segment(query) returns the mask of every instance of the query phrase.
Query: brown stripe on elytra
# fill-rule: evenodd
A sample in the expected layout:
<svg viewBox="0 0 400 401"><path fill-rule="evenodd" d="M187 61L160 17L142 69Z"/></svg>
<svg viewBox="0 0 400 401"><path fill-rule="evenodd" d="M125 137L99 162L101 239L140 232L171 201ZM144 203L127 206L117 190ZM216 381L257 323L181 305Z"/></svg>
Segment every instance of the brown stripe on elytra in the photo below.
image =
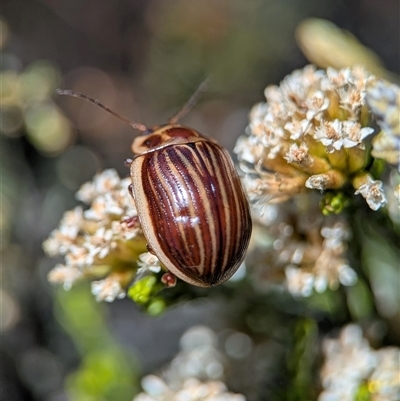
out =
<svg viewBox="0 0 400 401"><path fill-rule="evenodd" d="M220 255L219 266L216 266L216 280L224 275L226 268L234 267L236 251L235 242L238 235L238 222L236 213L238 201L234 192L232 192L232 187L230 180L232 172L229 168L230 158L228 161L222 150L216 145L204 143L202 147L204 158L210 169L217 179L218 201L221 225L222 246L220 250Z"/></svg>
<svg viewBox="0 0 400 401"><path fill-rule="evenodd" d="M242 261L244 253L247 248L249 238L246 234L248 233L249 229L249 209L246 210L246 200L245 196L242 192L240 182L237 176L233 178L233 182L232 184L233 192L237 195L239 200L237 208L235 211L237 218L238 225L236 237L234 239L234 243L231 247L235 249L235 258L238 263Z"/></svg>
<svg viewBox="0 0 400 401"><path fill-rule="evenodd" d="M237 189L235 185L236 171L231 168L231 161L225 153L221 151L221 156L225 161L225 165L228 168L224 170L224 188L229 188L228 204L229 206L229 213L231 217L229 220L230 224L227 228L232 233L227 248L230 251L228 256L230 263L237 262L238 256L238 251L241 246L242 237L241 233L242 229L242 220L240 210L241 204L243 203L237 192Z"/></svg>
<svg viewBox="0 0 400 401"><path fill-rule="evenodd" d="M206 171L211 180L214 187L213 200L211 201L217 205L216 219L219 223L218 230L219 236L219 244L214 246L214 251L215 257L210 267L212 270L212 279L213 283L218 282L225 274L225 269L231 270L235 265L237 260L237 249L232 241L236 241L239 234L235 228L237 223L235 213L236 205L229 206L228 204L232 199L236 199L237 205L239 201L232 192L232 186L229 181L232 174L237 175L229 159L227 160L226 156L218 145L203 143L197 143L197 154L195 159L200 160L199 163L203 163L202 169ZM233 223L234 229L230 228Z"/></svg>
<svg viewBox="0 0 400 401"><path fill-rule="evenodd" d="M183 145L178 147L182 160L185 162L190 181L192 182L191 186L197 187L197 197L193 199L199 214L197 215L202 223L201 228L200 242L203 252L204 261L201 267L202 272L201 276L204 281L208 282L212 281L213 272L211 271L216 248L215 244L217 237L217 227L214 225L217 220L215 204L208 173L204 168L204 165L199 165L193 153L193 149L189 146Z"/></svg>
<svg viewBox="0 0 400 401"><path fill-rule="evenodd" d="M238 179L236 171L233 166L230 157L217 145L206 143L198 144L203 156L202 159L206 165L211 175L215 175L217 182L216 187L220 193L216 194L219 207L219 220L226 222L221 225L220 233L223 237L221 249L218 249L220 258L219 264L215 266L215 275L213 279L217 282L221 280L225 276L230 276L235 270L235 266L240 263L244 245L241 241L242 232L242 221L237 213L244 201L246 202L245 198L241 198L234 192L235 184ZM243 194L240 187L239 194Z"/></svg>
<svg viewBox="0 0 400 401"><path fill-rule="evenodd" d="M176 167L172 163L168 155L168 153L163 150L157 153L157 167L160 171L160 185L166 185L169 194L171 207L170 209L171 213L168 217L173 220L177 228L177 235L181 240L183 246L185 243L185 237L184 228L178 218L188 216L189 213L184 211L188 208L186 197L186 189L179 178Z"/></svg>
<svg viewBox="0 0 400 401"><path fill-rule="evenodd" d="M200 268L204 250L199 245L199 237L196 233L196 228L192 226L192 220L198 217L195 207L195 203L196 195L194 191L195 187L192 178L192 172L188 170L180 156L177 150L181 147L178 144L177 146L166 148L163 153L168 164L166 168L170 168L170 173L176 180L176 185L175 189L185 195L186 201L181 205L176 205L175 216L177 220L180 217L185 217L189 220L185 221L180 220L179 224L184 245L182 249L186 254L181 256L185 262L185 268L195 268L198 274L201 274Z"/></svg>
<svg viewBox="0 0 400 401"><path fill-rule="evenodd" d="M170 197L170 187L168 183L158 167L158 161L153 152L145 159L147 163L143 163L142 168L143 186L146 183L151 192L146 193L149 210L149 216L152 220L153 227L157 227L155 235L160 246L169 259L174 259L177 257L175 249L181 249L182 243L179 236L174 235L176 228L176 223L174 219L169 218L169 210L173 209Z"/></svg>
<svg viewBox="0 0 400 401"><path fill-rule="evenodd" d="M152 227L155 227L155 224L162 219L160 208L156 207L160 202L163 202L163 196L157 192L154 185L154 171L149 166L151 163L151 155L144 155L142 164L141 168L141 172L143 192L146 194L146 204L149 210L148 216L152 222Z"/></svg>
<svg viewBox="0 0 400 401"><path fill-rule="evenodd" d="M229 208L227 207L230 200L228 197L228 191L230 188L226 186L225 171L225 166L224 162L219 156L221 152L219 148L215 152L215 147L205 144L201 147L204 154L204 159L210 170L210 174L214 175L216 181L215 186L219 217L220 231L220 247L218 250L218 265L214 266L215 274L215 279L217 279L224 271L227 266L228 262L229 247L231 232L229 228L231 223L230 212Z"/></svg>
<svg viewBox="0 0 400 401"><path fill-rule="evenodd" d="M234 181L237 172L233 168L230 158L222 151L220 154L221 159L220 163L224 163L223 177L222 179L221 186L228 192L227 197L227 204L225 209L228 214L227 218L228 222L226 229L229 240L226 246L226 262L228 266L235 266L238 262L238 250L241 245L241 229L242 221L238 212L239 210L242 199L238 197L238 195L235 190ZM224 271L221 278L225 275L226 271Z"/></svg>
<svg viewBox="0 0 400 401"><path fill-rule="evenodd" d="M165 221L165 216L159 206L160 204L164 204L168 202L165 188L164 188L158 184L159 178L154 165L154 158L152 154L143 156L145 159L142 165L142 184L144 192L146 195L147 204L149 211L149 217L152 223L152 227L159 227L157 231L162 231L162 235L171 231L169 229L165 229L164 225L169 223L169 221Z"/></svg>
<svg viewBox="0 0 400 401"><path fill-rule="evenodd" d="M228 271L221 270L221 279L232 272L231 268L240 263L243 258L249 239L249 235L251 231L251 223L249 210L243 190L238 176L234 168L230 158L223 149L219 152L209 152L205 151L204 154L209 156L204 160L213 160L212 166L224 166L220 170L222 174L220 188L227 193L228 204L225 210L229 213L227 217L228 224L226 234L232 233L231 241L227 241L225 250L227 258L223 268L229 267ZM204 146L206 148L210 147L209 143ZM216 155L216 160L214 160L213 155ZM244 238L243 234L248 234Z"/></svg>
<svg viewBox="0 0 400 401"><path fill-rule="evenodd" d="M235 169L230 158L222 148L212 143L199 142L191 144L182 144L166 147L150 154L142 165L143 189L146 196L153 226L159 230L155 232L158 243L165 255L177 269L195 281L213 285L231 276L242 259L248 244L251 227L248 205ZM193 226L191 218L200 218L202 224ZM187 216L189 224L187 227L179 217Z"/></svg>
<svg viewBox="0 0 400 401"><path fill-rule="evenodd" d="M164 182L160 184L168 188L169 199L171 207L167 214L164 218L170 220L174 223L168 237L171 237L174 243L179 243L179 246L172 246L171 242L167 241L163 248L165 248L165 253L169 253L174 261L177 268L180 266L180 270L188 273L187 269L189 266L194 276L198 273L196 267L199 261L199 254L197 249L194 249L193 252L189 252L188 243L195 245L193 233L186 225L179 221L179 217L186 217L190 218L190 214L187 205L190 200L186 199L188 193L179 176L175 167L171 162L171 158L167 157L168 150L171 151L171 148L166 148L157 153L157 165Z"/></svg>
<svg viewBox="0 0 400 401"><path fill-rule="evenodd" d="M236 187L237 194L239 194L243 200L241 204L241 210L240 212L242 224L242 229L240 235L242 239L240 251L240 258L243 260L245 256L248 245L249 244L252 230L252 223L249 205L239 177L237 175L236 182L237 180Z"/></svg>
<svg viewBox="0 0 400 401"><path fill-rule="evenodd" d="M175 149L179 160L181 164L177 167L181 176L185 183L186 188L191 197L191 206L190 211L193 218L199 219L199 223L197 223L192 227L197 247L196 252L198 252L200 259L197 267L200 275L204 273L203 269L206 264L206 253L209 251L205 249L204 238L210 235L207 224L201 224L203 220L201 216L203 216L205 211L203 201L203 190L202 183L196 171L191 158L188 159L183 150L185 146L177 146Z"/></svg>
<svg viewBox="0 0 400 401"><path fill-rule="evenodd" d="M251 228L251 224L250 211L246 200L246 196L244 192L238 175L234 169L232 174L228 175L229 179L230 179L232 191L235 195L237 200L237 208L235 212L238 217L237 220L239 224L236 239L236 245L235 247L237 250L236 258L238 259L243 258L248 242L250 238ZM234 168L232 165L232 171Z"/></svg>
<svg viewBox="0 0 400 401"><path fill-rule="evenodd" d="M168 197L167 198L163 197L175 189L179 186L177 181L169 182L168 181L171 177L175 179L180 177L174 172L168 171L160 172L160 166L161 164L168 170L167 166L174 166L166 157L162 162L159 155L168 148L166 148L157 152L157 159L155 153L152 153L152 159L155 163L149 163L143 171L144 173L148 168L157 174L149 175L149 177L154 185L154 193L158 194L158 205L167 204L172 211L174 202ZM170 236L170 234L177 227L171 226L169 231L165 233L165 241L159 241L163 239L158 235L159 245L169 260L171 260L175 267L182 271L186 275L190 275L195 280L201 280L201 275L199 278L199 272L197 268L193 266L193 262L182 257L183 256L179 253L185 248L186 242L180 241L180 245L174 244L174 240L181 240L181 236L177 235ZM166 218L165 211L159 222L154 222L159 228ZM169 223L176 223L176 219L168 218ZM196 249L192 255L199 255ZM164 188L162 192L160 192L160 188ZM196 246L195 242L190 245Z"/></svg>
<svg viewBox="0 0 400 401"><path fill-rule="evenodd" d="M213 273L209 270L213 266L213 262L216 246L216 230L215 223L217 219L214 203L214 197L212 191L208 172L205 170L204 165L200 165L200 159L198 158L194 149L188 146L180 146L178 151L190 174L190 178L192 185L196 187L197 193L197 197L193 200L197 210L196 215L200 218L202 223L200 226L199 239L203 254L203 275L208 276Z"/></svg>
<svg viewBox="0 0 400 401"><path fill-rule="evenodd" d="M246 201L246 196L244 193L239 177L236 175L232 177L232 183L233 193L241 200L238 205L236 212L238 219L237 219L240 224L238 230L238 234L236 239L236 243L235 247L237 250L236 259L243 259L250 238L251 228L251 224L250 213L248 205Z"/></svg>
<svg viewBox="0 0 400 401"><path fill-rule="evenodd" d="M236 194L233 190L232 179L232 171L230 168L230 159L228 159L223 151L215 153L216 158L215 163L216 166L223 166L223 168L218 169L217 173L220 179L219 186L224 193L224 201L223 210L226 215L226 227L225 225L226 237L224 266L232 264L232 258L236 253L235 243L238 237L238 233L240 221L238 218L237 212L239 201Z"/></svg>
<svg viewBox="0 0 400 401"><path fill-rule="evenodd" d="M188 161L192 166L191 170L198 179L202 189L203 195L198 200L203 206L208 215L206 223L210 237L205 240L205 246L207 250L207 262L204 267L204 275L205 279L213 281L215 277L215 270L221 267L220 252L223 247L223 234L220 223L220 215L218 193L217 194L218 183L215 178L212 169L209 168L205 162L205 158L201 148L202 141L193 146L188 146L180 150L185 154Z"/></svg>

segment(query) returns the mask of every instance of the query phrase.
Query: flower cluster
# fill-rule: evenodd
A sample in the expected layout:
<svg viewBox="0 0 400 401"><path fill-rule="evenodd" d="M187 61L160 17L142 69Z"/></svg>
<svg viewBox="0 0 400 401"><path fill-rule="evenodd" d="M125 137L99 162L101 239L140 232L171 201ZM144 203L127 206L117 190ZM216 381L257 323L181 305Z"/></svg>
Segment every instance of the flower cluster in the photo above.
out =
<svg viewBox="0 0 400 401"><path fill-rule="evenodd" d="M345 220L339 216L333 215L325 217L319 213L318 206L315 197L300 196L288 203L282 204L271 204L263 208L264 213L260 220L263 226L267 226L270 239L266 253L262 260L268 260L268 268L265 268L265 263L253 266L253 275L256 285L260 286L284 283L290 293L296 296L309 297L314 290L321 293L328 288L337 289L340 284L347 286L355 285L357 278L357 274L350 266L345 254L347 249L347 241L350 236L350 230Z"/></svg>
<svg viewBox="0 0 400 401"><path fill-rule="evenodd" d="M146 393L140 393L136 398L135 396L134 401L190 401L246 401L243 395L228 392L224 383L219 381L201 382L196 379L188 379L183 382L179 390L173 390L161 379L156 376L148 375L142 381L142 386Z"/></svg>
<svg viewBox="0 0 400 401"><path fill-rule="evenodd" d="M240 137L234 150L238 155L241 167L245 174L244 182L251 199L263 204L267 202L281 202L310 189L321 191L332 191L347 190L352 185L353 193L363 195L371 209L376 210L387 204L381 181L375 179L370 170L370 162L369 139L374 130L370 125L370 111L366 102L366 90L370 87L371 98L379 96L379 86L376 78L370 75L361 67L356 67L337 70L330 68L326 70L318 70L313 66L307 66L286 77L280 86L270 86L265 89L266 103L255 105L251 112L247 135Z"/></svg>
<svg viewBox="0 0 400 401"><path fill-rule="evenodd" d="M149 272L159 272L161 267L157 258L146 251L146 241L142 233L134 202L128 191L129 179L120 179L115 170L109 169L95 176L94 180L83 185L76 195L77 199L89 205L88 209L84 210L81 206L65 213L57 229L53 231L43 245L45 252L52 257L60 255L65 256L65 264L57 264L49 274L49 282L60 283L68 290L74 282L83 278L92 279L92 291L97 300L111 301L125 296L127 288L134 278L139 278Z"/></svg>
<svg viewBox="0 0 400 401"><path fill-rule="evenodd" d="M320 70L310 65L289 75L277 86L268 86L265 90L266 102L255 105L250 114L250 122L245 134L239 138L235 148L243 175L243 182L249 198L253 204L254 216L268 231L267 253L258 267L256 261L254 271L257 285L283 283L293 295L310 296L313 291L324 292L327 288L336 289L340 283L347 286L357 283L357 274L350 266L346 257L347 241L352 234L345 215L338 217L360 195L364 198L369 208L375 211L388 204L388 213L394 223L398 221L400 182L398 171L393 168L390 174L384 174L384 161L399 168L400 152L400 87L370 75L363 67ZM383 130L376 136L374 132L377 123ZM264 266L268 259L268 269Z"/></svg>
<svg viewBox="0 0 400 401"><path fill-rule="evenodd" d="M367 399L373 401L390 401L400 399L400 349L396 347L389 347L376 350L372 349L363 335L360 327L355 324L351 324L342 329L338 339L325 339L323 343L324 363L321 370L321 383L323 389L319 396L318 401L352 401L356 399Z"/></svg>
<svg viewBox="0 0 400 401"><path fill-rule="evenodd" d="M366 102L376 119L381 131L374 139L372 153L374 157L383 159L397 167L400 172L400 87L383 80L376 80L371 82L367 85Z"/></svg>
<svg viewBox="0 0 400 401"><path fill-rule="evenodd" d="M181 337L181 350L178 354L160 376L152 375L145 376L141 381L143 392L137 395L133 401L245 401L245 397L239 394L235 394L227 391L226 385L222 381L224 374L223 359L216 345L216 334L208 328L203 326L198 326L190 329Z"/></svg>

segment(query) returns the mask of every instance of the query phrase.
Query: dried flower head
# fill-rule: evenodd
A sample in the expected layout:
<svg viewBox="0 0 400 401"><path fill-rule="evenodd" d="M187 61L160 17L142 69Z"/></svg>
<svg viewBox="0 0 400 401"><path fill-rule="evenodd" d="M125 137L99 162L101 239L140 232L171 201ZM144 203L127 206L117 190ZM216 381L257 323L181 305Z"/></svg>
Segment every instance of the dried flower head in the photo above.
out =
<svg viewBox="0 0 400 401"><path fill-rule="evenodd" d="M129 179L120 179L115 170L109 169L95 176L92 182L85 183L77 193L76 197L83 202L91 206L85 210L80 206L65 213L57 229L52 232L49 237L43 244L44 251L50 256L65 255L65 265L58 264L49 274L49 281L55 283L60 283L68 290L74 282L81 279L92 279L92 291L97 300L111 301L125 296L127 288L139 271L141 276L149 272L156 272L160 270L159 260L146 252L146 241L142 233L135 205L128 191Z"/></svg>
<svg viewBox="0 0 400 401"><path fill-rule="evenodd" d="M270 86L265 89L266 103L257 104L251 112L247 135L239 138L234 151L238 154L241 167L245 174L244 182L251 199L259 203L274 202L281 202L310 189L321 191L332 191L347 190L351 184L358 194L362 194L371 208L375 211L387 203L381 189L381 182L374 179L368 170L370 154L368 142L374 130L369 124L369 110L365 100L367 87L378 80L360 67L355 67L336 70L329 68L325 71L317 69L313 66L307 66L303 69L295 71L284 79L280 86Z"/></svg>
<svg viewBox="0 0 400 401"><path fill-rule="evenodd" d="M319 396L318 401L351 401L357 399L359 394L367 392L369 400L382 401L388 401L400 399L400 372L399 368L400 354L400 349L395 347L384 348L377 350L372 349L367 341L363 336L362 329L357 325L351 324L342 329L337 339L326 338L323 342L324 363L320 372L321 376L322 391Z"/></svg>

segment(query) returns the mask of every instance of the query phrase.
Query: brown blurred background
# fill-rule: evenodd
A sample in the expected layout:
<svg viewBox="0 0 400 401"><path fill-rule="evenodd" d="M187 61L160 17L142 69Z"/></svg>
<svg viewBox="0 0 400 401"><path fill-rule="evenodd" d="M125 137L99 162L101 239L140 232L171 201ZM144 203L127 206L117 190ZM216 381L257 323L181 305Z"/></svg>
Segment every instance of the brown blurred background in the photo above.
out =
<svg viewBox="0 0 400 401"><path fill-rule="evenodd" d="M60 297L47 283L46 274L56 261L43 258L41 243L56 225L64 211L75 206L74 192L98 171L112 167L127 175L123 160L131 155L130 144L135 134L130 127L94 106L77 99L55 97L54 90L58 87L76 90L97 98L121 114L148 125L162 123L182 105L206 76L212 77L208 91L183 122L218 140L230 151L247 124L247 114L254 103L263 100L263 90L267 84L278 83L285 75L307 63L295 41L295 27L307 17L325 18L348 30L379 55L389 70L399 73L399 2L395 0L213 0L113 0L4 0L1 9L2 85L1 132L1 202L2 302L0 399L6 401L34 400L63 401L68 399L64 387L65 376L79 367L83 356L79 349L79 340L68 334L68 313L62 312ZM185 328L197 323L206 323L215 328L224 327L221 302L203 298L174 308L159 318L145 317L132 302L125 299L100 308L114 341L133 354L139 375L158 369L177 352L178 340ZM246 391L245 385L235 391Z"/></svg>

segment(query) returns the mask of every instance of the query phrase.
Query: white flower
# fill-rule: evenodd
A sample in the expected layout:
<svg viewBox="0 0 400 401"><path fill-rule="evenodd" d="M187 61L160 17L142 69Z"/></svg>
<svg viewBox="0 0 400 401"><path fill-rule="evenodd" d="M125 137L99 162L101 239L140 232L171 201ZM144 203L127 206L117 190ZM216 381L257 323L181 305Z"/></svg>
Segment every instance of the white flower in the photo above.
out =
<svg viewBox="0 0 400 401"><path fill-rule="evenodd" d="M328 148L328 152L331 153L335 150L340 150L343 145L343 138L342 127L343 123L337 119L331 121L325 121L316 129L314 134L314 138L319 141Z"/></svg>
<svg viewBox="0 0 400 401"><path fill-rule="evenodd" d="M312 189L316 189L320 191L324 191L327 188L328 184L328 179L326 174L319 174L317 175L313 175L309 177L305 183L305 187Z"/></svg>
<svg viewBox="0 0 400 401"><path fill-rule="evenodd" d="M308 297L312 294L312 290L314 286L314 282L315 278L313 274L302 269L291 266L285 268L286 281L289 292L295 295L300 295L304 297Z"/></svg>
<svg viewBox="0 0 400 401"><path fill-rule="evenodd" d="M52 232L47 240L43 244L43 248L46 253L50 256L55 256L59 254L65 254L69 251L70 247L74 244L82 225L83 221L83 211L81 207L77 207L72 210L65 212L62 219L59 224L59 228L53 231Z"/></svg>
<svg viewBox="0 0 400 401"><path fill-rule="evenodd" d="M303 143L299 146L295 143L290 146L289 150L284 157L289 163L302 164L308 164L312 163L312 159L309 154L308 151L308 146L304 143Z"/></svg>
<svg viewBox="0 0 400 401"><path fill-rule="evenodd" d="M53 231L43 245L45 252L51 256L65 255L65 265L57 265L49 274L49 281L61 283L68 289L79 278L87 278L92 280L96 278L105 278L98 281L93 282L92 288L97 300L112 301L116 298L124 296L127 286L132 282L138 269L136 262L139 253L143 252L145 243L135 205L128 190L130 178L120 180L115 170L111 169L95 176L93 181L83 185L76 197L91 204L85 212L81 207L76 207L73 211L65 213L58 229ZM152 266L150 271L156 271L160 267Z"/></svg>
<svg viewBox="0 0 400 401"><path fill-rule="evenodd" d="M306 115L307 120L311 120L316 117L322 112L328 109L330 102L329 98L327 98L323 92L319 90L317 90L306 101L306 104L308 108L308 112L307 110Z"/></svg>
<svg viewBox="0 0 400 401"><path fill-rule="evenodd" d="M386 204L387 202L382 186L382 182L378 180L373 180L369 175L367 178L367 182L359 187L355 193L356 195L361 194L366 200L370 208L375 211Z"/></svg>
<svg viewBox="0 0 400 401"><path fill-rule="evenodd" d="M349 182L359 170L361 172L366 168L370 150L365 145L366 138L375 132L372 128L364 126L367 122L367 109L365 103L366 86L371 76L361 67L346 68L338 71L331 69L326 71L318 70L313 66L308 66L285 77L280 86L272 85L265 89L266 103L255 105L250 113L249 124L245 136L239 138L234 151L238 154L241 169L248 175L255 173L247 178L266 181L264 188L265 200L284 201L301 192L307 192L307 188L321 190L347 188ZM276 176L274 185L272 178Z"/></svg>
<svg viewBox="0 0 400 401"><path fill-rule="evenodd" d="M295 140L300 139L307 132L311 125L308 119L304 119L298 120L300 119L292 118L294 119L288 122L284 125L284 129L288 131L290 134L290 139Z"/></svg>
<svg viewBox="0 0 400 401"><path fill-rule="evenodd" d="M70 266L82 268L93 265L94 260L94 256L90 253L88 249L84 247L76 245L72 245L69 249L65 256L66 266Z"/></svg>
<svg viewBox="0 0 400 401"><path fill-rule="evenodd" d="M321 87L325 90L336 90L347 85L350 81L351 73L350 68L346 68L339 70L333 69L335 68L328 67L326 71L326 77L322 80Z"/></svg>
<svg viewBox="0 0 400 401"><path fill-rule="evenodd" d="M89 252L90 255L99 257L100 259L104 259L108 255L110 251L116 247L116 242L112 241L113 237L113 231L104 227L100 227L94 234L90 235L85 235L85 242L83 245Z"/></svg>
<svg viewBox="0 0 400 401"><path fill-rule="evenodd" d="M368 381L368 386L372 394L373 394L372 399L382 401L388 401L400 399L400 349L395 347L388 347L376 351L377 361L377 365L370 377Z"/></svg>
<svg viewBox="0 0 400 401"><path fill-rule="evenodd" d="M334 250L340 249L341 251L343 248L343 242L349 238L349 230L343 222L336 222L332 227L328 226L324 226L321 230L321 235L324 239L324 247Z"/></svg>
<svg viewBox="0 0 400 401"><path fill-rule="evenodd" d="M61 264L57 264L48 274L48 280L52 283L58 283L62 284L65 290L69 290L76 281L82 277L82 273L77 267L71 266L66 266Z"/></svg>
<svg viewBox="0 0 400 401"><path fill-rule="evenodd" d="M125 290L121 288L121 283L117 276L111 275L102 280L96 281L91 282L91 292L95 297L97 301L102 301L111 302L118 298L125 298L126 294Z"/></svg>
<svg viewBox="0 0 400 401"><path fill-rule="evenodd" d="M107 219L107 208L105 196L101 195L99 195L95 199L94 198L90 208L84 211L84 217L89 220L101 221Z"/></svg>
<svg viewBox="0 0 400 401"><path fill-rule="evenodd" d="M233 151L237 154L240 161L248 163L253 164L260 158L263 150L263 145L259 141L257 137L252 136L250 137L240 137L237 142Z"/></svg>
<svg viewBox="0 0 400 401"><path fill-rule="evenodd" d="M357 146L364 148L363 142L365 138L373 133L374 129L370 127L361 128L361 126L358 122L350 121L344 121L342 126L343 130L343 144L345 148L349 148Z"/></svg>
<svg viewBox="0 0 400 401"><path fill-rule="evenodd" d="M135 238L141 231L139 220L136 215L130 217L126 216L120 221L111 221L111 228L115 240L128 241Z"/></svg>
<svg viewBox="0 0 400 401"><path fill-rule="evenodd" d="M371 80L367 85L366 101L377 119L378 124L382 130L380 134L374 139L373 143L372 156L384 159L389 163L397 167L400 172L400 119L399 115L400 105L400 87L396 85L383 80Z"/></svg>
<svg viewBox="0 0 400 401"><path fill-rule="evenodd" d="M357 274L350 266L346 264L343 264L338 267L338 275L339 281L342 285L347 286L352 286L356 284L358 279Z"/></svg>
<svg viewBox="0 0 400 401"><path fill-rule="evenodd" d="M228 393L226 387L223 382L213 381L203 383L196 379L187 379L177 391L173 390L161 379L153 375L150 375L143 378L141 382L143 390L147 392L138 394L133 401L246 401L245 396L238 394Z"/></svg>
<svg viewBox="0 0 400 401"><path fill-rule="evenodd" d="M120 179L115 169L108 169L98 174L94 177L93 181L85 183L76 194L77 199L88 204L92 202L94 199L100 195L103 195L114 189L116 186L120 184Z"/></svg>
<svg viewBox="0 0 400 401"><path fill-rule="evenodd" d="M384 348L374 351L363 336L360 326L351 324L342 329L338 339L325 338L323 342L324 363L321 370L321 382L323 390L318 397L318 401L339 401L346 400L353 401L361 386L366 385L369 399L378 401L390 401L399 399L400 393L400 374L399 367L400 349L394 347Z"/></svg>
<svg viewBox="0 0 400 401"><path fill-rule="evenodd" d="M262 150L266 155L270 159L274 159L280 152L283 147L284 143L284 136L285 136L283 127L279 126L273 121L269 122L265 122L263 127L264 131L264 135L259 138L259 142L264 146ZM261 155L264 153L260 153Z"/></svg>
<svg viewBox="0 0 400 401"><path fill-rule="evenodd" d="M160 260L154 255L149 252L145 252L147 253L140 254L138 263L139 267L138 273L147 270L156 273L160 272L161 270Z"/></svg>
<svg viewBox="0 0 400 401"><path fill-rule="evenodd" d="M223 372L222 356L216 347L217 341L217 337L215 333L207 327L201 326L196 326L188 330L180 339L181 350L167 367L163 369L161 378L155 375L145 376L141 381L143 392L134 397L134 401L247 401L243 395L228 392L226 385L222 382Z"/></svg>

